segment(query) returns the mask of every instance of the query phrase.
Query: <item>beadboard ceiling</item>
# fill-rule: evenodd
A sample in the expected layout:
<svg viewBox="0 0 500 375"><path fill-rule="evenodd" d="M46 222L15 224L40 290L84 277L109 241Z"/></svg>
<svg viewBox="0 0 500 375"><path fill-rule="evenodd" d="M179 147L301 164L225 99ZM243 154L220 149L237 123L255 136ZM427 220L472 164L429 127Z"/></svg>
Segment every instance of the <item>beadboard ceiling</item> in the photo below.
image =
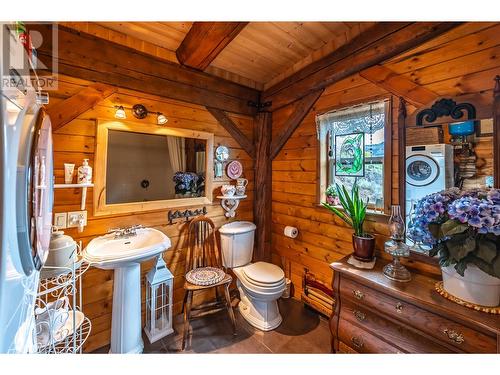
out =
<svg viewBox="0 0 500 375"><path fill-rule="evenodd" d="M298 70L337 49L374 24L373 22L250 22L222 51L211 63L205 71L232 81L261 90L270 87ZM178 63L175 52L192 26L193 22L74 22L61 24L68 27L95 35L145 52Z"/></svg>

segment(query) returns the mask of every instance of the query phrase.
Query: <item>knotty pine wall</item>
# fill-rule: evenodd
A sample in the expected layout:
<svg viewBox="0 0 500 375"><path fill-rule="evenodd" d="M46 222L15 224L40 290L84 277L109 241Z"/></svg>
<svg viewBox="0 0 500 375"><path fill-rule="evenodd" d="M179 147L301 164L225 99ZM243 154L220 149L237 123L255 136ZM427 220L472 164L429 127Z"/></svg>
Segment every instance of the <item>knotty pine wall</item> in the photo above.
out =
<svg viewBox="0 0 500 375"><path fill-rule="evenodd" d="M327 88L320 98L273 162L272 193L272 238L273 262L282 266L292 280L295 290L294 297L299 299L302 291L302 277L305 266L321 280L329 284L333 278L329 264L352 252L351 238L352 230L327 210L317 205L316 191L317 187L317 141L315 116L329 110L384 97L392 97L390 93L363 78L359 75L354 75ZM440 95L458 97L464 101L471 98L480 100L483 104L477 111L482 115L491 113L493 77L500 72L500 23L467 23L436 39L387 62L385 66L402 76L424 86ZM397 119L399 100L393 96L392 105L392 158L386 159L392 161L392 203L398 203L398 146ZM382 249L388 234L386 225L387 217L367 222L367 230L376 236L378 250ZM273 134L277 133L293 109L288 107L273 113ZM477 154L481 158L492 154L492 137L482 139ZM286 238L282 232L287 224L299 228L299 236L295 239ZM416 108L408 106L409 114Z"/></svg>
<svg viewBox="0 0 500 375"><path fill-rule="evenodd" d="M165 114L169 120L165 126L190 129L214 133L214 147L225 144L230 150L230 160L240 160L244 168L244 175L249 181L248 188L248 199L242 201L237 211L236 220L253 220L253 160L241 149L233 138L224 130L204 107L125 90L120 90L53 134L56 183L64 183L63 163L67 162L74 163L79 166L84 158L90 159L90 164L95 170L94 159L96 128L96 119L115 120L113 105L123 105L129 107L140 102L152 111L159 111ZM167 210L131 213L132 214L93 217L93 190L89 189L87 199L88 224L82 234L73 229L64 230L76 240L81 240L84 246L94 237L104 234L111 228L137 224L154 227L164 232L172 241L172 248L164 253L164 257L174 276L174 313L179 313L182 305L184 276L186 225L181 219L172 225L168 225ZM113 272L91 268L83 277L83 311L92 320L92 331L84 349L86 353L108 344L110 340L113 276ZM54 212L80 211L81 189L56 189ZM58 91L50 93L50 106L74 94L90 83L88 82L60 76ZM218 227L227 222L219 201L215 197L212 205L208 207L208 215ZM235 115L231 117L249 138L253 140L253 127L252 118ZM151 260L142 265L143 301L144 299L144 276L153 264ZM221 185L228 182L228 178L214 179L214 197ZM144 121L155 123L155 116L149 116L143 120L134 119L130 112L126 112L130 121Z"/></svg>

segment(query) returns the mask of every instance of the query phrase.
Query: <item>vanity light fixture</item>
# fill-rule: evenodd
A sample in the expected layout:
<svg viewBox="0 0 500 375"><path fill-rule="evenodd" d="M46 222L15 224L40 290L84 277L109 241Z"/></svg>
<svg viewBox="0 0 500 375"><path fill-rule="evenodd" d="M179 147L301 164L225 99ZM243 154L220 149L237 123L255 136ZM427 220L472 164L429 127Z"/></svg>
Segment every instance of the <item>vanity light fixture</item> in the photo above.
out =
<svg viewBox="0 0 500 375"><path fill-rule="evenodd" d="M140 104L136 104L132 108L126 107L121 105L119 106L115 106L116 110L115 114L115 118L120 119L126 119L126 113L124 109L131 110L134 117L138 119L143 119L150 115L157 115L156 121L158 125L163 125L168 122L168 118L161 112L157 112L149 111L144 105Z"/></svg>
<svg viewBox="0 0 500 375"><path fill-rule="evenodd" d="M159 112L157 114L157 124L159 125L163 125L167 123L168 121L167 117L163 114L164 113Z"/></svg>
<svg viewBox="0 0 500 375"><path fill-rule="evenodd" d="M149 113L147 109L144 105L140 104L135 104L132 108L133 115L138 119L144 119L148 114Z"/></svg>
<svg viewBox="0 0 500 375"><path fill-rule="evenodd" d="M116 110L115 114L115 118L120 119L126 119L126 114L123 106L115 106Z"/></svg>

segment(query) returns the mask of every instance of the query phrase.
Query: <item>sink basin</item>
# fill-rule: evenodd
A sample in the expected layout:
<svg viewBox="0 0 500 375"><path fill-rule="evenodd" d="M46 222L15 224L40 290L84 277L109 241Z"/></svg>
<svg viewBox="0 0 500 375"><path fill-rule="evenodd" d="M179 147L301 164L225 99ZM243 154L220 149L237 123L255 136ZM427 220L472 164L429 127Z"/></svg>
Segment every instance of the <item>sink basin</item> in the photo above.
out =
<svg viewBox="0 0 500 375"><path fill-rule="evenodd" d="M149 259L159 256L171 246L171 241L164 233L152 228L142 228L136 230L136 235L125 238L115 238L114 233L95 238L88 244L84 251L84 259L95 267L103 269L114 269L113 297L110 353L141 353L144 347L141 332L141 280L140 263Z"/></svg>
<svg viewBox="0 0 500 375"><path fill-rule="evenodd" d="M108 234L94 239L89 243L84 252L84 259L88 262L99 268L108 269L113 269L121 266L124 264L134 262L139 263L155 256L159 253L171 247L170 239L160 231L152 228L141 228L136 231L136 235L131 237L115 239L115 234Z"/></svg>

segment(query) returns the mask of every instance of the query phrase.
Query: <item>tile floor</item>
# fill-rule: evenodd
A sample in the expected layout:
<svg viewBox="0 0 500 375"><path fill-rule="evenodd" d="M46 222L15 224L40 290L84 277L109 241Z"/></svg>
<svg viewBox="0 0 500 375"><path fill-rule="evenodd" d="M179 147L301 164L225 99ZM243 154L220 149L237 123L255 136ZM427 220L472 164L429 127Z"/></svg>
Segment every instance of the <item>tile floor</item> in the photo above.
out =
<svg viewBox="0 0 500 375"><path fill-rule="evenodd" d="M148 339L144 335L144 353L224 353L229 354L234 353L243 354L296 353L330 353L330 335L327 319L306 307L301 302L290 299L278 301L283 320L282 324L274 331L264 332L255 329L244 320L236 307L235 311L237 323L237 335L233 338L231 326L227 313L223 311L192 320L192 334L185 352L180 351L182 339L182 316L177 316L174 325L175 333L153 344L149 343ZM108 353L109 345L96 351L95 353Z"/></svg>

